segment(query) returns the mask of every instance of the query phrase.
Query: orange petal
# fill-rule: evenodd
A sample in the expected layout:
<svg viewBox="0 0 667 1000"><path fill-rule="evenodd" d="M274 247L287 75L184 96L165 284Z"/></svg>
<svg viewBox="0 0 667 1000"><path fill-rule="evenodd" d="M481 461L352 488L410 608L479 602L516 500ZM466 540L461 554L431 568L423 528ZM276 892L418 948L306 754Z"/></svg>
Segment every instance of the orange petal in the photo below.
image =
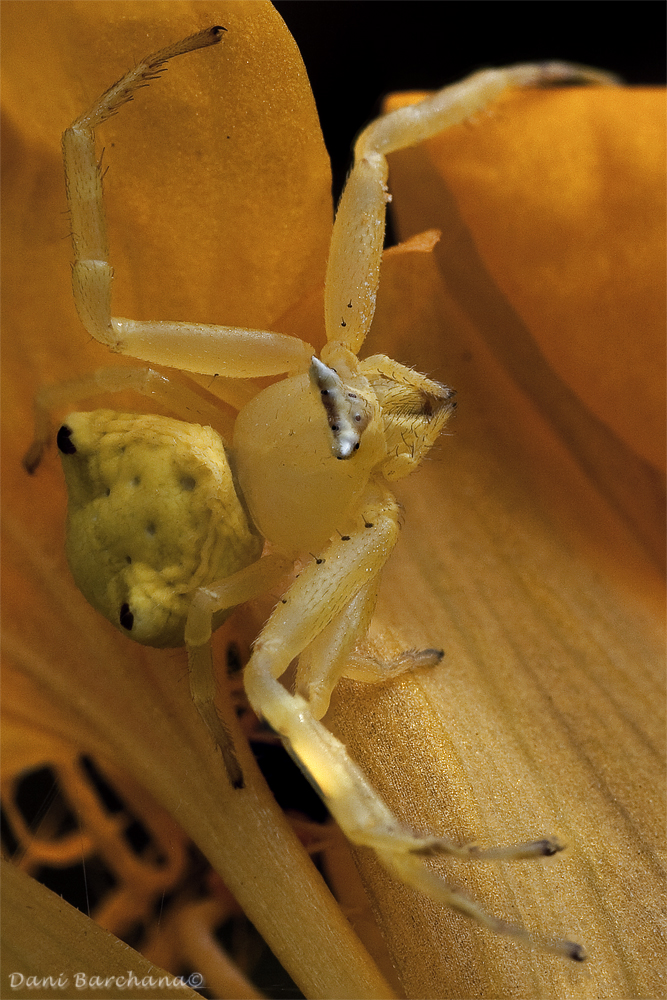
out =
<svg viewBox="0 0 667 1000"><path fill-rule="evenodd" d="M665 947L660 928L663 870L660 853L664 832L664 579L636 529L659 509L636 507L634 524L609 491L603 463L620 453L645 466L607 427L596 476L572 447L597 422L575 394L567 439L550 405L559 396L561 382L530 345L531 333L494 283L427 151L420 149L392 156L389 182L405 236L435 225L443 232L432 254L387 254L368 352L384 350L460 390L458 415L431 461L396 490L407 511L401 540L384 573L373 643L381 656L407 648L444 647L442 666L376 690L347 684L330 719L400 817L424 831L440 830L457 840L507 844L553 832L569 845L567 853L549 861L497 865L438 864L445 877L502 917L583 942L590 954L587 967L573 967L539 954L525 953L389 882L373 861L362 855L364 874L409 996L654 996L663 992ZM557 386L546 400L530 389L535 356L543 386ZM462 130L470 143L494 119Z"/></svg>
<svg viewBox="0 0 667 1000"><path fill-rule="evenodd" d="M167 995L184 1000L194 1000L201 995L149 961L91 921L64 900L7 862L2 861L3 899L6 914L11 913L11 928L5 928L3 935L3 957L8 981L14 990L32 990L34 995L56 993L76 995L77 991L104 997L123 995L125 990L140 990L142 996L157 997ZM128 964L137 985L129 980Z"/></svg>
<svg viewBox="0 0 667 1000"><path fill-rule="evenodd" d="M455 196L461 217L470 230L484 266L531 331L549 363L601 420L641 456L664 470L665 456L663 405L665 373L665 168L664 91L657 89L574 88L512 94L477 122L451 130L428 145L428 156ZM399 198L400 224L410 230L417 224L409 196ZM400 185L399 168L394 166L394 183Z"/></svg>
<svg viewBox="0 0 667 1000"><path fill-rule="evenodd" d="M63 556L65 498L56 455L49 454L33 480L21 468L20 457L31 437L31 400L38 386L112 363L109 353L86 337L73 311L69 286L70 251L59 148L61 130L139 57L216 21L229 29L222 46L180 58L99 135L109 169L105 182L112 216L110 238L118 288L113 300L120 314L267 325L322 282L331 217L328 163L307 78L295 44L270 3L158 3L17 3L3 20L4 282L3 446L4 480L4 707L11 715L10 738L32 722L44 735L24 748L11 741L3 767L23 767L62 740L76 742L86 751L113 761L156 795L209 858L306 993L323 988L331 995L387 996L390 992L338 909L262 782L253 778L243 796L235 796L192 708L182 650L166 656L132 645L90 610L72 583ZM243 765L249 777L254 765L250 758Z"/></svg>
<svg viewBox="0 0 667 1000"><path fill-rule="evenodd" d="M630 524L659 565L664 565L664 483L660 470L664 462L663 372L664 368L664 174L663 97L661 92L590 89L514 94L481 124L455 129L422 148L393 157L393 181L399 215L407 234L435 224L449 235L435 249L446 285L523 391L536 402L593 481ZM474 165L476 138L480 138L481 165ZM508 177L500 183L497 177L506 165ZM455 192L456 208L447 185Z"/></svg>

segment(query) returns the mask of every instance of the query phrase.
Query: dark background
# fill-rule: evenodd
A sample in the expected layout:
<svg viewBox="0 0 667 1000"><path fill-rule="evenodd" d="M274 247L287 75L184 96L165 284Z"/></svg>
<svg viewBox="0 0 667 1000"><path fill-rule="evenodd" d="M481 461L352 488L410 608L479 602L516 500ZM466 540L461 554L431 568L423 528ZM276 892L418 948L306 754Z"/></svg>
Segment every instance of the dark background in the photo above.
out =
<svg viewBox="0 0 667 1000"><path fill-rule="evenodd" d="M300 49L310 77L334 171L334 190L337 198L349 166L350 148L356 133L379 112L381 96L394 90L436 89L480 68L521 62L557 59L586 64L615 72L629 84L665 84L665 53L666 5L660 0L417 0L276 0L274 5L287 24Z"/></svg>

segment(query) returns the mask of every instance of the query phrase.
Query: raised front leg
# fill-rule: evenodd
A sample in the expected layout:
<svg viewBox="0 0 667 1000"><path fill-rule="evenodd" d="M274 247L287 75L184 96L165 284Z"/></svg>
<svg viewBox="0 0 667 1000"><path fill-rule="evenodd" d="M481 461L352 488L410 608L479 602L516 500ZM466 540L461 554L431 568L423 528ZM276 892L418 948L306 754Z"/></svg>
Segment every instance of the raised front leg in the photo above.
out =
<svg viewBox="0 0 667 1000"><path fill-rule="evenodd" d="M386 183L388 175L387 154L418 144L469 118L487 107L508 88L542 86L562 82L609 84L617 82L613 76L590 68L562 63L516 65L503 69L483 70L454 85L446 87L419 103L401 108L375 120L360 135L354 147L354 164L337 211L326 274L325 315L327 336L330 341L340 341L357 354L370 327L374 313L384 239L386 205L389 199Z"/></svg>
<svg viewBox="0 0 667 1000"><path fill-rule="evenodd" d="M100 167L95 150L95 129L131 99L136 91L158 77L168 60L179 55L216 44L221 40L225 28L213 27L163 49L143 60L101 96L99 100L67 129L63 136L63 152L75 258L73 269L73 292L78 313L87 332L110 349L149 362L196 373L242 378L277 374L308 369L312 349L297 338L267 331L181 322L141 321L111 317L112 267L110 263Z"/></svg>

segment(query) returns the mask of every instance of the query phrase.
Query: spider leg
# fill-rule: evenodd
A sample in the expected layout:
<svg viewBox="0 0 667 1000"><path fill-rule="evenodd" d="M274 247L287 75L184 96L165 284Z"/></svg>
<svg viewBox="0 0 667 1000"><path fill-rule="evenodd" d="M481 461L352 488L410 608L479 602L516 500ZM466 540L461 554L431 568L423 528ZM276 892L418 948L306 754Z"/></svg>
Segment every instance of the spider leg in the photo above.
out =
<svg viewBox="0 0 667 1000"><path fill-rule="evenodd" d="M428 860L442 853L468 860L483 860L531 858L557 853L563 847L554 839L519 845L482 850L474 845L458 845L444 838L422 836L400 823L341 744L315 717L322 712L322 693L330 684L322 675L313 705L300 693L291 694L278 680L291 662L352 604L354 632L363 625L375 600L374 580L394 547L398 531L398 505L386 488L371 483L362 504L363 521L347 535L332 542L317 559L304 569L275 610L256 642L243 679L252 708L268 721L319 793L348 839L355 845L372 848L386 868L403 881L445 905L449 905L498 932L511 934L527 944L580 960L584 958L582 948L568 941L556 941L535 937L522 927L511 925L487 914L475 903L450 886L428 866ZM334 640L334 661L338 658L343 643L339 636ZM308 684L302 680L302 689L308 691ZM361 595L356 608L353 601Z"/></svg>
<svg viewBox="0 0 667 1000"><path fill-rule="evenodd" d="M164 403L181 419L215 427L227 441L231 441L236 413L234 409L190 380L176 372L167 375L149 368L110 367L98 370L79 378L43 387L36 394L34 402L35 424L33 440L23 459L24 468L31 474L37 469L46 448L53 438L52 416L57 409L67 406L70 410L80 401L103 394L124 392L129 390Z"/></svg>
<svg viewBox="0 0 667 1000"><path fill-rule="evenodd" d="M562 82L613 84L618 81L612 76L586 67L560 63L518 65L506 68L480 71L458 83L444 88L417 104L398 109L373 121L360 135L354 146L354 163L337 211L326 274L325 299L325 319L328 340L341 342L357 354L373 320L384 239L386 205L390 198L387 189L388 166L386 156L392 152L418 144L482 111L508 88L542 86Z"/></svg>
<svg viewBox="0 0 667 1000"><path fill-rule="evenodd" d="M353 596L344 610L336 616L309 644L299 656L294 690L307 701L311 712L316 719L322 718L327 711L333 689L340 678L348 674L347 667L357 642L363 639L369 627L376 601L379 582L379 575L366 584Z"/></svg>
<svg viewBox="0 0 667 1000"><path fill-rule="evenodd" d="M216 682L210 641L216 614L220 613L246 602L276 586L291 566L291 561L277 555L270 555L255 562L220 582L198 590L194 596L186 624L185 637L188 654L189 680L192 699L214 742L221 752L231 784L237 788L243 787L244 781L228 728L216 708Z"/></svg>
<svg viewBox="0 0 667 1000"><path fill-rule="evenodd" d="M374 657L358 655L352 655L349 659L342 676L368 684L382 683L398 677L407 672L420 668L427 668L437 665L443 659L444 651L437 649L427 649L421 650L411 649L404 652L393 660L385 661Z"/></svg>
<svg viewBox="0 0 667 1000"><path fill-rule="evenodd" d="M153 363L197 373L242 378L279 374L308 368L313 349L297 338L268 331L178 322L142 321L111 317L112 267L108 260L109 252L100 167L95 150L95 129L133 97L137 90L157 78L168 60L178 55L215 44L221 40L223 28L214 27L166 48L143 60L101 96L90 109L70 126L63 135L63 152L75 259L72 278L75 303L81 321L90 334L113 351Z"/></svg>
<svg viewBox="0 0 667 1000"><path fill-rule="evenodd" d="M191 697L199 714L221 754L230 783L235 788L243 788L245 783L242 769L238 761L232 736L225 722L218 712L215 702L217 690L210 639L205 645L188 647L188 666Z"/></svg>
<svg viewBox="0 0 667 1000"><path fill-rule="evenodd" d="M345 677L367 683L383 683L415 668L432 666L440 661L443 654L439 650L407 651L393 661L384 661L357 653L354 647L366 636L376 603L379 580L378 576L361 588L345 609L314 639L299 657L295 685L295 691L307 700L312 714L317 719L322 718L327 711L333 689L341 678Z"/></svg>

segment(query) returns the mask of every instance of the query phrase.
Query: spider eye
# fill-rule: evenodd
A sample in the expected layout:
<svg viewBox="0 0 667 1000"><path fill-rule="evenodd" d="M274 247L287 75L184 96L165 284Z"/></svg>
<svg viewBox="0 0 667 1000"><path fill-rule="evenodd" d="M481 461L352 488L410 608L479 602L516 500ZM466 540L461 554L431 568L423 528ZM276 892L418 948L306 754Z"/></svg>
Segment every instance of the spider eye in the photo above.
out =
<svg viewBox="0 0 667 1000"><path fill-rule="evenodd" d="M132 630L134 622L134 616L131 612L128 603L121 604L119 619L122 627L129 631Z"/></svg>
<svg viewBox="0 0 667 1000"><path fill-rule="evenodd" d="M62 425L57 432L56 441L58 449L64 454L70 455L75 454L77 449L71 439L72 429L66 425Z"/></svg>

